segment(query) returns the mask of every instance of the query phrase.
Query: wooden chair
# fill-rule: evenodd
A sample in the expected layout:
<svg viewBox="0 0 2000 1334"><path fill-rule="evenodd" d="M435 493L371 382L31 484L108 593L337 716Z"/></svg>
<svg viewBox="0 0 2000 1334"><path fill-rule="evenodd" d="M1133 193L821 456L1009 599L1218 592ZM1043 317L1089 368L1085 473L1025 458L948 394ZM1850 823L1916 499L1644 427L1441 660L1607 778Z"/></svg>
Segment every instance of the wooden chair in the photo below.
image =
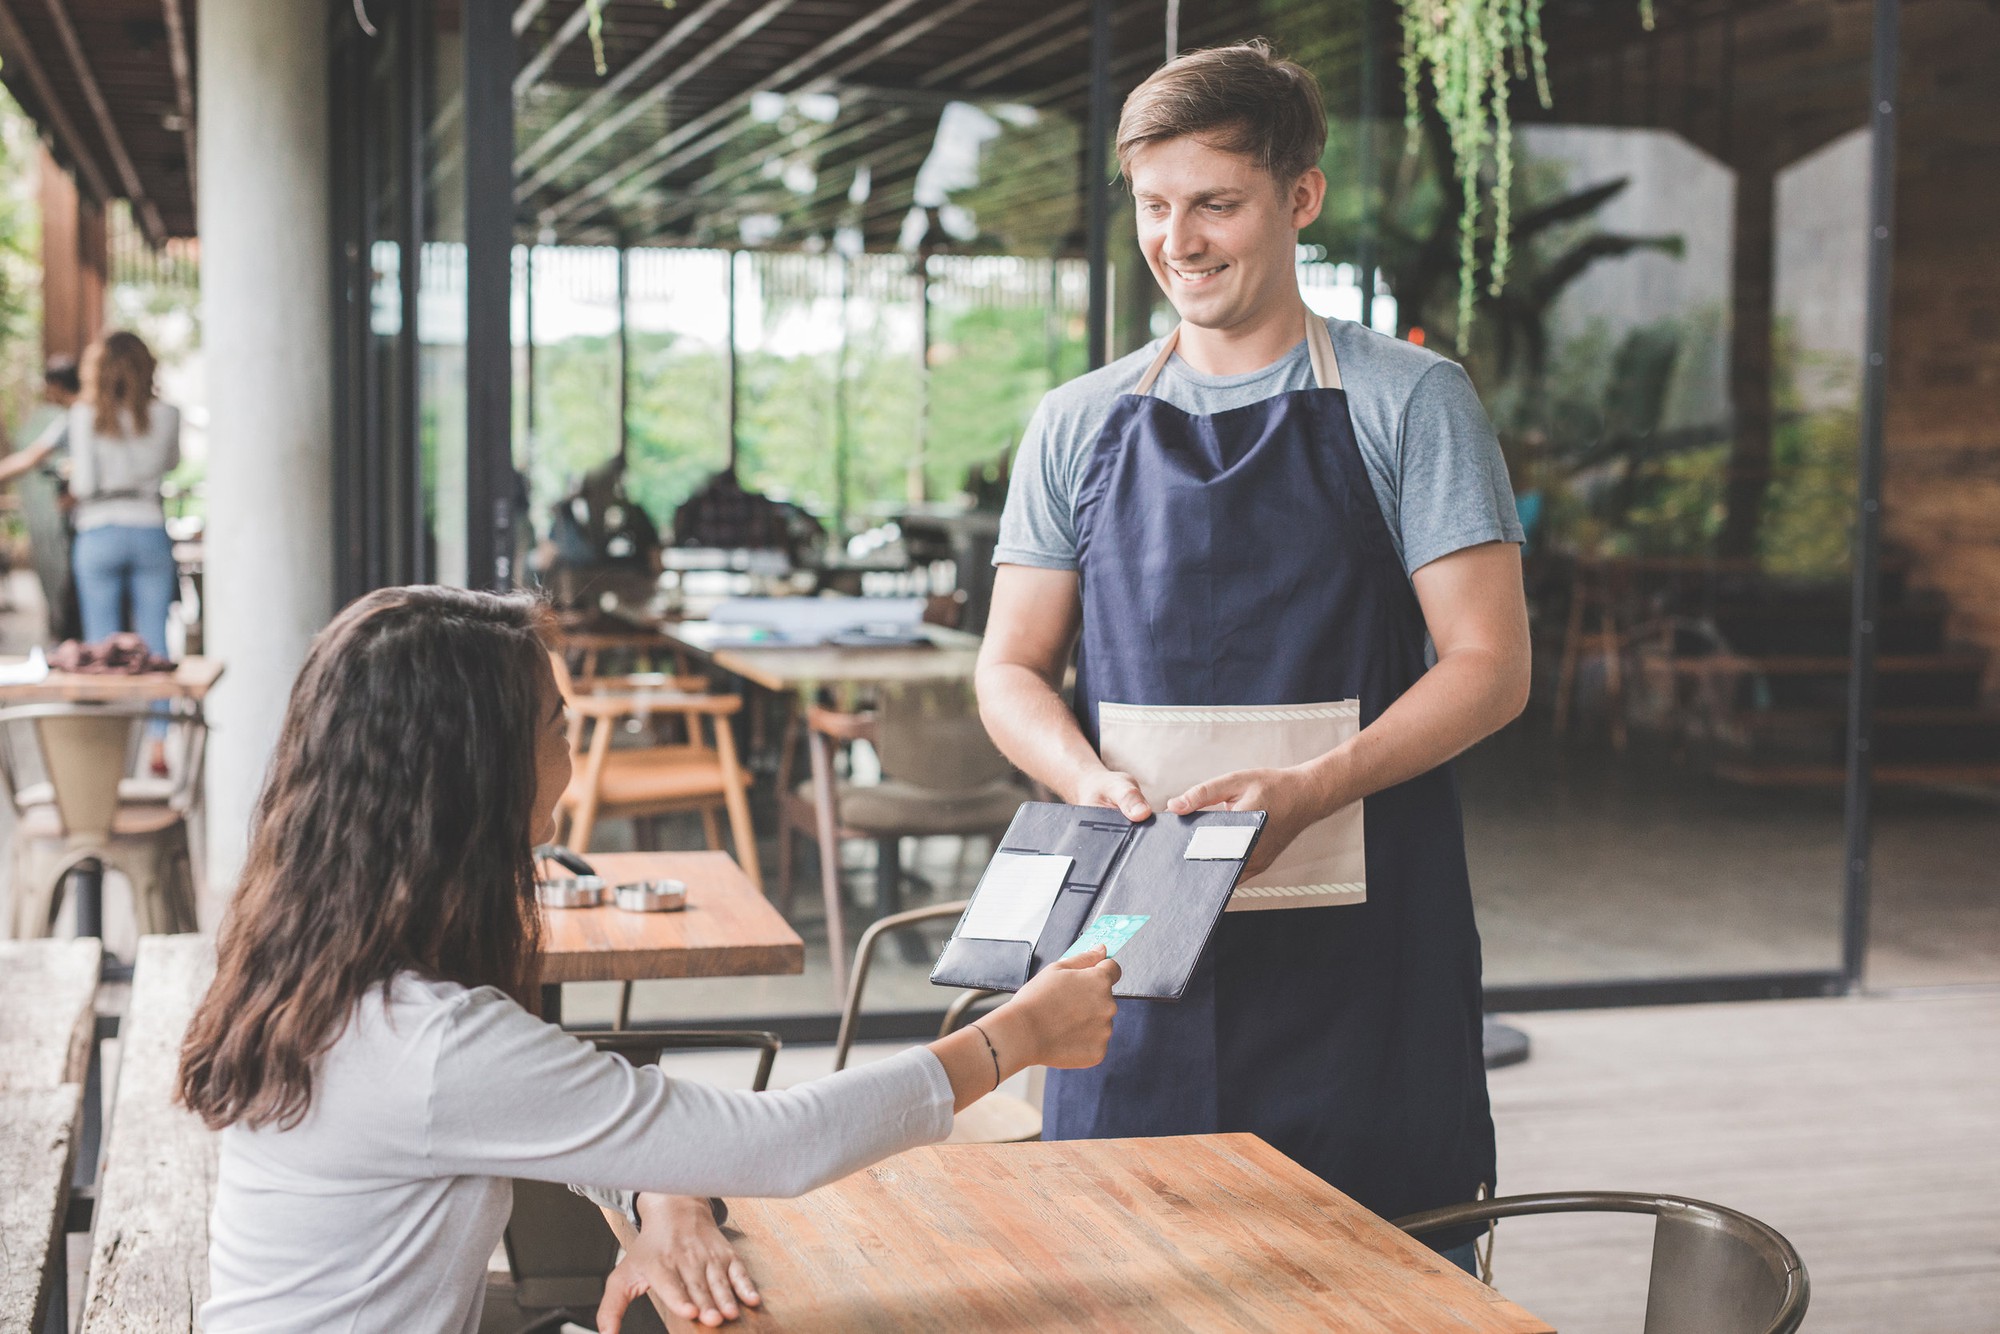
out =
<svg viewBox="0 0 2000 1334"><path fill-rule="evenodd" d="M710 695L688 689L691 677L599 677L597 692L579 691L559 655L551 654L552 668L569 712L573 778L558 807L558 840L586 853L598 822L605 818L646 819L671 812L694 811L701 815L708 847L722 848L718 812L727 812L736 858L753 883L763 888L747 793L752 777L739 761L729 719L741 709L739 697ZM611 742L623 719L677 716L686 726L685 742L614 748ZM713 743L704 738L703 719Z"/></svg>
<svg viewBox="0 0 2000 1334"><path fill-rule="evenodd" d="M878 919L865 931L858 946L847 991L835 1049L833 1070L844 1069L854 1041L862 1004L863 993L877 943L887 933L930 921L954 919L963 913L968 901L961 900L906 911ZM948 1143L1014 1143L1040 1139L1042 1115L1035 1102L996 1090L956 1114ZM956 1029L973 1006L1000 993L968 990L956 998L946 1013L938 1035L943 1038ZM1039 1067L1029 1072L1030 1088L1038 1097L1043 1071Z"/></svg>
<svg viewBox="0 0 2000 1334"><path fill-rule="evenodd" d="M119 870L131 884L134 916L141 934L172 934L196 931L196 887L187 817L199 788L206 731L198 715L162 715L148 705L59 703L0 709L0 780L15 808L11 879L14 898L13 931L16 936L48 936L60 908L64 883L81 864L94 861ZM132 776L146 730L165 726L177 776L166 780Z"/></svg>
<svg viewBox="0 0 2000 1334"><path fill-rule="evenodd" d="M801 833L817 839L830 954L836 990L846 991L846 953L839 848L840 840L866 838L877 843L879 907L893 912L899 905L901 838L935 836L984 837L998 840L1029 793L1015 769L992 744L962 681L904 685L886 690L876 710L848 714L816 706L807 709L806 728L812 777L787 791L789 764L780 772L779 907L790 906L793 838ZM859 741L873 745L881 764L882 782L857 784L835 776L834 749Z"/></svg>

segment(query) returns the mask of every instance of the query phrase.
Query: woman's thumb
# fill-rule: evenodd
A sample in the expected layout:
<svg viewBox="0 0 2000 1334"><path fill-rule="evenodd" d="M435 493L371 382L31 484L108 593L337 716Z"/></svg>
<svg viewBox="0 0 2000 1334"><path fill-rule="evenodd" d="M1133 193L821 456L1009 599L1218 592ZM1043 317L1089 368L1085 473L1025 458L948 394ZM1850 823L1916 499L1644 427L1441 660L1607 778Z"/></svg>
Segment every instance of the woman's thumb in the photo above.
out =
<svg viewBox="0 0 2000 1334"><path fill-rule="evenodd" d="M1097 945L1081 953L1057 961L1053 967L1074 970L1089 969L1108 958L1105 946Z"/></svg>

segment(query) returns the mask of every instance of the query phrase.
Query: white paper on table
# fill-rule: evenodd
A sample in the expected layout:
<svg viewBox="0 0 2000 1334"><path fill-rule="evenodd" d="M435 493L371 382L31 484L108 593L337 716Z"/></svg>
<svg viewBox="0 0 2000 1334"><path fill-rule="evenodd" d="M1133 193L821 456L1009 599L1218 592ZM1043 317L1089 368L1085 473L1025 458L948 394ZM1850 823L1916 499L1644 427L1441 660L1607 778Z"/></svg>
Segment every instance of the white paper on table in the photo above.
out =
<svg viewBox="0 0 2000 1334"><path fill-rule="evenodd" d="M1069 856L999 852L993 858L975 891L957 934L972 938L1037 942L1073 861Z"/></svg>

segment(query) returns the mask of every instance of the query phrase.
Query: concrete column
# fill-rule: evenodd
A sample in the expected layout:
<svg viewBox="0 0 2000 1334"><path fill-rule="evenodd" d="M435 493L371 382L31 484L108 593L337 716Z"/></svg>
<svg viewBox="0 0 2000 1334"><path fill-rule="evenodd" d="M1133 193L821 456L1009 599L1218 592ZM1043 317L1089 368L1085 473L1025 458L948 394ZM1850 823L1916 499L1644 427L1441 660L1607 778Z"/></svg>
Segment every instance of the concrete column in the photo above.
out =
<svg viewBox="0 0 2000 1334"><path fill-rule="evenodd" d="M213 905L232 892L245 848L249 818L280 724L289 689L311 638L332 614L332 322L326 22L324 0L200 0L199 200L204 354L210 410L205 614L208 651L226 662L226 673L211 700L207 791L209 888Z"/></svg>

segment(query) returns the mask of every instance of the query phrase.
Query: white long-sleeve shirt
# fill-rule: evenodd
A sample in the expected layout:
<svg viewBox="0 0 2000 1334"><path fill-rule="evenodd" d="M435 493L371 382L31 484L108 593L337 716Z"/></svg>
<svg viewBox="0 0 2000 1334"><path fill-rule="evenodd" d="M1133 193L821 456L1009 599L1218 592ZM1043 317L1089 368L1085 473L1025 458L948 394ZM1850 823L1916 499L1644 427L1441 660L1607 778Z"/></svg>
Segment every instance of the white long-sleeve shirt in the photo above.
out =
<svg viewBox="0 0 2000 1334"><path fill-rule="evenodd" d="M511 1177L698 1196L793 1196L896 1152L944 1139L952 1127L953 1095L937 1058L921 1048L780 1092L732 1092L668 1078L656 1067L635 1067L535 1018L496 989L469 989L404 974L363 1001L319 1065L309 1114L294 1128L224 1129L210 1244L211 1297L199 1314L206 1334L240 1331L477 1331L487 1263L510 1215Z"/></svg>
<svg viewBox="0 0 2000 1334"><path fill-rule="evenodd" d="M158 528L165 524L160 482L180 461L180 412L173 406L155 399L149 406L147 431L139 432L131 413L121 413L121 432L100 434L97 430L95 406L80 400L67 410L67 438L72 461L70 489L78 503L72 521L78 531L107 526Z"/></svg>

